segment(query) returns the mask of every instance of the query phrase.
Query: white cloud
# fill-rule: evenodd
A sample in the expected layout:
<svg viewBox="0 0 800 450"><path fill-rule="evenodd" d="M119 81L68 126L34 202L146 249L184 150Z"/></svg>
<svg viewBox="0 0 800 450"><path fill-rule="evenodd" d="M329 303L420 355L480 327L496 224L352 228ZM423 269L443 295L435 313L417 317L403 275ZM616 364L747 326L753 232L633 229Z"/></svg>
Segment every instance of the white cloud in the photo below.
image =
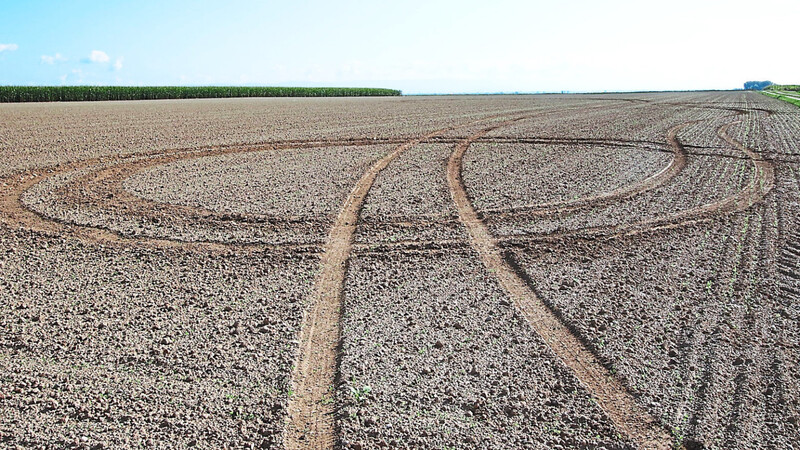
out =
<svg viewBox="0 0 800 450"><path fill-rule="evenodd" d="M120 70L122 69L123 65L124 58L122 57L118 57L120 58L117 58L113 66L115 70L119 71Z"/></svg>
<svg viewBox="0 0 800 450"><path fill-rule="evenodd" d="M14 51L18 49L18 45L16 44L0 44L0 52L7 51Z"/></svg>
<svg viewBox="0 0 800 450"><path fill-rule="evenodd" d="M89 57L89 61L91 62L98 63L106 63L110 61L110 59L108 55L104 52L99 50L93 50L90 55Z"/></svg>
<svg viewBox="0 0 800 450"><path fill-rule="evenodd" d="M56 54L52 56L48 55L42 55L41 58L41 63L44 64L48 64L52 65L56 63L57 62L62 62L67 60L67 58L63 57L61 54L57 53Z"/></svg>

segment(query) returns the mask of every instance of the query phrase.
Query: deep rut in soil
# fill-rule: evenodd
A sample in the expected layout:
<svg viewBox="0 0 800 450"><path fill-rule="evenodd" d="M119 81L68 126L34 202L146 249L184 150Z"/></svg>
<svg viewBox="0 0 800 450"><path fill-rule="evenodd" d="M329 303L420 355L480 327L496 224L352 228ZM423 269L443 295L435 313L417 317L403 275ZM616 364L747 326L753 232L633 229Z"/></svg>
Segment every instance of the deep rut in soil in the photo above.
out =
<svg viewBox="0 0 800 450"><path fill-rule="evenodd" d="M448 183L461 220L467 229L472 246L479 254L484 264L495 276L534 330L585 386L617 428L643 448L671 448L672 437L649 413L638 405L630 393L557 317L534 292L506 259L497 242L470 202L462 180L461 173L463 155L471 143L493 130L514 123L517 119L501 123L485 129L471 136L456 146L448 162L447 171Z"/></svg>

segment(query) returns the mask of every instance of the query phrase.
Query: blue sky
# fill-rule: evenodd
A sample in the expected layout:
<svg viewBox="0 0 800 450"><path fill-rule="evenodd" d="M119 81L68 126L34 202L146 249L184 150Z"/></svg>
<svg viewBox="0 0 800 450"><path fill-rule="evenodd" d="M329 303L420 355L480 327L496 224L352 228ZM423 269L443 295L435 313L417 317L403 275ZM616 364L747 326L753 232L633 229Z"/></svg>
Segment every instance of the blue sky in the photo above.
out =
<svg viewBox="0 0 800 450"><path fill-rule="evenodd" d="M0 0L0 84L225 85L297 85L376 86L402 89L406 93L606 91L741 88L743 81L768 79L785 83L800 83L800 59L788 48L796 43L800 2L779 0L754 2L683 0L667 2L625 1L406 1L402 2L318 1L267 2L259 1L77 1Z"/></svg>

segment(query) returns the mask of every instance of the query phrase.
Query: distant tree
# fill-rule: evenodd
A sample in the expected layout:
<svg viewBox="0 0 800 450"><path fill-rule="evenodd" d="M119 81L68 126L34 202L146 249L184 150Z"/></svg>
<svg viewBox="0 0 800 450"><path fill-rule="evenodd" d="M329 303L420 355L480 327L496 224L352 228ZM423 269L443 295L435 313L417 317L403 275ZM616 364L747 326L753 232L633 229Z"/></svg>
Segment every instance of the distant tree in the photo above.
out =
<svg viewBox="0 0 800 450"><path fill-rule="evenodd" d="M762 90L767 87L773 84L771 81L749 81L744 83L744 89L747 90Z"/></svg>

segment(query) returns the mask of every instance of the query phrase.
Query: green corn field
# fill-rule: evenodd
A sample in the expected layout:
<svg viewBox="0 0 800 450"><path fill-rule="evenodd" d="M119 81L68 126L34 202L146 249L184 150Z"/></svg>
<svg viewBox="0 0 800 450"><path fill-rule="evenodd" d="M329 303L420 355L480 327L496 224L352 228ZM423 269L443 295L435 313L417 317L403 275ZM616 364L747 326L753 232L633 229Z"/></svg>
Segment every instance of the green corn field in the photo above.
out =
<svg viewBox="0 0 800 450"><path fill-rule="evenodd" d="M310 87L271 87L179 86L15 86L0 86L0 102L58 102L81 101L134 100L253 97L318 97L395 96L402 95L400 90L376 88Z"/></svg>

